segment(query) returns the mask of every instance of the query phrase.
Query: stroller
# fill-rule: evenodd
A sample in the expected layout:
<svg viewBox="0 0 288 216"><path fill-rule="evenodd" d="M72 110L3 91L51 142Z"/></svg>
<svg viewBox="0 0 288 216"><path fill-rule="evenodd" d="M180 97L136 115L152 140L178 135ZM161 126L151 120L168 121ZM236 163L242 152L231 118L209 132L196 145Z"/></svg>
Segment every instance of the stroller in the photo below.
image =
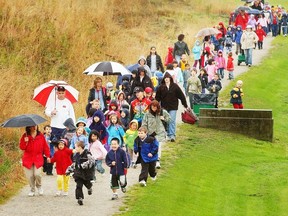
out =
<svg viewBox="0 0 288 216"><path fill-rule="evenodd" d="M243 61L244 63L246 58L244 52L242 55L242 53L238 55L238 64L237 62L238 66L239 66Z"/></svg>

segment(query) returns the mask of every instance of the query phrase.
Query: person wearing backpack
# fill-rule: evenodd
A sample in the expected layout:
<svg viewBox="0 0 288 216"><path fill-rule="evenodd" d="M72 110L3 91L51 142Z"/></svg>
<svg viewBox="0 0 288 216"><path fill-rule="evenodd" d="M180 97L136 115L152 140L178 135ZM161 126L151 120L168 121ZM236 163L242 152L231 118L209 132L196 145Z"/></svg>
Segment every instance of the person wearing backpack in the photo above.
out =
<svg viewBox="0 0 288 216"><path fill-rule="evenodd" d="M167 123L171 121L171 117L167 111L160 107L160 103L156 100L153 100L150 105L149 107L149 111L148 112L144 114L142 122L142 127L146 127L148 130L148 134L155 137L158 140L159 144L158 154L158 158L156 162L156 168L160 169L161 165L160 166L161 151L161 147L164 142L165 142L167 133L166 131Z"/></svg>

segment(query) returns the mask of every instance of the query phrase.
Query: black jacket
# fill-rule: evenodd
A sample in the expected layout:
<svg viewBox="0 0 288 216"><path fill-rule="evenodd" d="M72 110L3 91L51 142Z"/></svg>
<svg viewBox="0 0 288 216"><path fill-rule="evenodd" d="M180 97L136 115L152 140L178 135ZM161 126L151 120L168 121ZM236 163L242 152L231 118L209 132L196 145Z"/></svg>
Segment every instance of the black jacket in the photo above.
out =
<svg viewBox="0 0 288 216"><path fill-rule="evenodd" d="M154 89L154 87L151 80L147 74L146 73L145 71L145 75L142 80L143 81L140 81L140 77L138 74L132 84L131 88L130 95L132 95L135 87L142 87L144 91L146 87L150 87L150 88Z"/></svg>
<svg viewBox="0 0 288 216"><path fill-rule="evenodd" d="M157 53L156 56L156 66L157 70L159 68L163 73L164 71L164 69L161 58ZM147 63L147 64L149 67L150 69L151 67L151 55L148 55L146 59Z"/></svg>
<svg viewBox="0 0 288 216"><path fill-rule="evenodd" d="M164 76L160 86L158 88L156 94L156 100L160 102L162 107L168 111L173 110L178 110L178 106L179 104L178 99L180 99L183 106L186 108L188 107L187 104L186 98L184 94L180 88L177 84L173 82L173 79L171 75L167 72L166 72ZM170 78L170 85L169 90L167 87L165 83L165 78L168 77Z"/></svg>
<svg viewBox="0 0 288 216"><path fill-rule="evenodd" d="M74 157L73 159L75 162L74 166L75 166L74 172L73 176L75 180L80 179L88 180L92 180L94 176L95 163L95 159L93 158L91 153L86 149L85 149L82 154L77 153Z"/></svg>

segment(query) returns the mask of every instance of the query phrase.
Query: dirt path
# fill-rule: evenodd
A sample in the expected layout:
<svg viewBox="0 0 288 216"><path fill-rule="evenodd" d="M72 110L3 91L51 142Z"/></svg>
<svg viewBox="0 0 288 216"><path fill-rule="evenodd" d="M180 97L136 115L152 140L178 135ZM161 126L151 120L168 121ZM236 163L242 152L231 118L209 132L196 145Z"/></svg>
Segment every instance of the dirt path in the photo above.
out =
<svg viewBox="0 0 288 216"><path fill-rule="evenodd" d="M74 196L75 184L73 178L70 179L69 195L66 197L55 197L56 187L56 176L49 176L43 175L42 181L44 192L44 196L27 197L29 190L29 186L25 186L19 193L5 204L0 207L0 216L26 216L37 215L45 216L56 215L60 213L65 216L68 215L75 215L79 216L84 215L100 215L107 216L117 212L122 204L124 194L120 191L118 191L119 199L115 201L111 201L111 192L109 182L109 171L108 167L105 167L106 171L106 175L104 176L97 175L97 180L93 187L93 194L90 196L87 195L87 189L84 190L85 197L83 206L78 205ZM271 48L272 37L268 36L264 42L264 50L253 50L253 65L260 64L264 56L267 56L270 46ZM138 176L140 172L140 168L139 166L135 169L129 169L127 178L128 180L128 187L138 182ZM234 76L236 77L240 74L247 71L249 68L242 63L242 66L237 66L237 56L234 54L235 62L235 67ZM221 81L224 89L229 83L225 74L225 79ZM177 122L181 123L180 115L183 109L182 107L178 110ZM244 87L245 89L245 82Z"/></svg>

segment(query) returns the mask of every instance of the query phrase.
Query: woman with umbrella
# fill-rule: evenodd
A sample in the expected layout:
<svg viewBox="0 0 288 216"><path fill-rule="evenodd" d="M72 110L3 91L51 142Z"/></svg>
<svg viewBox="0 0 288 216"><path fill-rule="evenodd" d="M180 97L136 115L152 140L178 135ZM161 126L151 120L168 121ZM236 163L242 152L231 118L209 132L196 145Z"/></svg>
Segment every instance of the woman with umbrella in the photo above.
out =
<svg viewBox="0 0 288 216"><path fill-rule="evenodd" d="M239 24L243 30L246 29L247 24L249 19L248 14L244 11L246 10L240 10L240 12L236 17L234 25L237 27Z"/></svg>
<svg viewBox="0 0 288 216"><path fill-rule="evenodd" d="M48 158L50 157L50 151L43 134L39 132L37 124L34 126L28 126L25 128L26 132L22 136L20 140L20 149L23 150L22 165L23 165L25 174L29 182L30 187L30 191L28 196L35 196L35 186L38 190L38 194L43 196L43 191L42 187L41 176L42 167L44 163L43 154Z"/></svg>

